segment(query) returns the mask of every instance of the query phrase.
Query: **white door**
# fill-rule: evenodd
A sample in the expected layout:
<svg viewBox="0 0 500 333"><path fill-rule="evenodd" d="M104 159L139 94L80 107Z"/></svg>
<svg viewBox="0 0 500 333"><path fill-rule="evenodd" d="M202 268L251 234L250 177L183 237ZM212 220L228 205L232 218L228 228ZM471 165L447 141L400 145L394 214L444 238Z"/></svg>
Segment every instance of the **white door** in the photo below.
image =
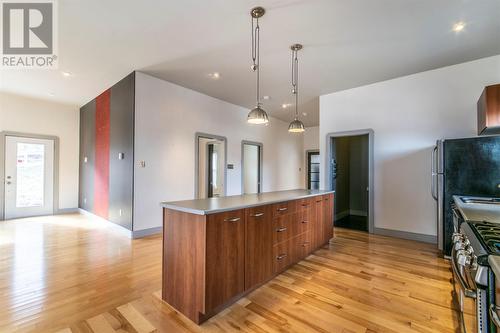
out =
<svg viewBox="0 0 500 333"><path fill-rule="evenodd" d="M53 213L54 154L54 140L28 138L22 137L6 136L5 151L5 219L9 219L32 216L43 215L48 215Z"/></svg>

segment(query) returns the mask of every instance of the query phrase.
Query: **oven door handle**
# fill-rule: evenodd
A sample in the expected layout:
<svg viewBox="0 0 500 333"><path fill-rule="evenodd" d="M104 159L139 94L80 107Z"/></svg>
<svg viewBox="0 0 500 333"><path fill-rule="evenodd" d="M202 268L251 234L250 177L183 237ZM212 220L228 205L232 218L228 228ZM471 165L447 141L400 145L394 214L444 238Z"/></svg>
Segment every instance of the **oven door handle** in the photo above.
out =
<svg viewBox="0 0 500 333"><path fill-rule="evenodd" d="M476 298L477 294L474 290L468 287L464 279L460 273L456 260L456 251L455 247L452 248L451 259L452 267L454 275L457 278L462 290L463 290L465 296L471 298Z"/></svg>
<svg viewBox="0 0 500 333"><path fill-rule="evenodd" d="M494 324L497 328L500 328L500 319L498 315L497 311L500 310L500 307L497 306L493 304L491 304L489 310L490 316Z"/></svg>

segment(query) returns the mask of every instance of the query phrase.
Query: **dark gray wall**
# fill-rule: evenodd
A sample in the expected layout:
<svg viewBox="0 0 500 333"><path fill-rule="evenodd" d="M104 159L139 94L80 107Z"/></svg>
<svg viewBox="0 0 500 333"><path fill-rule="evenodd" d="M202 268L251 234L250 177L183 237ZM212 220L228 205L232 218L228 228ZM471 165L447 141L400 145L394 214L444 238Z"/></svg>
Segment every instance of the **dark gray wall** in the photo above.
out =
<svg viewBox="0 0 500 333"><path fill-rule="evenodd" d="M134 133L134 115L135 93L135 73L132 73L111 88L110 115L110 164L109 187L109 205L108 218L109 220L126 228L132 230L133 189ZM123 153L123 159L118 158Z"/></svg>
<svg viewBox="0 0 500 333"><path fill-rule="evenodd" d="M133 174L134 152L134 121L135 99L135 71L110 88L110 137L109 147L110 151L109 162L109 189L108 196L109 202L107 219L112 222L131 230L133 229ZM79 186L79 207L94 214L94 193L96 118L96 100L94 99L80 109L80 163ZM123 154L123 159L120 159L120 154ZM87 156L87 162L84 161Z"/></svg>
<svg viewBox="0 0 500 333"><path fill-rule="evenodd" d="M94 172L95 150L95 120L96 104L94 99L80 109L80 148L79 183L79 207L83 209L91 212L93 211L94 195ZM85 157L87 157L87 162L85 162Z"/></svg>

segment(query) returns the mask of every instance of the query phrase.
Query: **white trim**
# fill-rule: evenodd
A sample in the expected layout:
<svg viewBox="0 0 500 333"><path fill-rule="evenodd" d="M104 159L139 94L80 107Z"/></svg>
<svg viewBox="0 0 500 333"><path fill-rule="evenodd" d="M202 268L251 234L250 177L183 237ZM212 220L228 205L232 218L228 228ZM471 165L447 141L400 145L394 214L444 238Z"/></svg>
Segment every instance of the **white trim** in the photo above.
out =
<svg viewBox="0 0 500 333"><path fill-rule="evenodd" d="M411 240L433 244L437 244L437 236L417 233L388 229L378 228L374 228L374 234L398 238Z"/></svg>

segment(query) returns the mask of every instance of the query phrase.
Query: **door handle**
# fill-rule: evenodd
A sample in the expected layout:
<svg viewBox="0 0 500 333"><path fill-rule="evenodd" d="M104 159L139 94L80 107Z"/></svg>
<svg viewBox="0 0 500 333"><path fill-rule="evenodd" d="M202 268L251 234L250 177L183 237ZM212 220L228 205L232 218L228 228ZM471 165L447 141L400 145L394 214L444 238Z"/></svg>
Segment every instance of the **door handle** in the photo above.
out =
<svg viewBox="0 0 500 333"><path fill-rule="evenodd" d="M435 167L435 166L437 162L437 150L438 150L437 146L433 149L431 157L431 193L432 197L436 200L438 200L438 198L436 192L436 183L437 173Z"/></svg>
<svg viewBox="0 0 500 333"><path fill-rule="evenodd" d="M497 313L497 310L500 310L500 308L497 306L493 304L491 304L489 310L490 316L494 324L497 328L500 328L500 319Z"/></svg>

